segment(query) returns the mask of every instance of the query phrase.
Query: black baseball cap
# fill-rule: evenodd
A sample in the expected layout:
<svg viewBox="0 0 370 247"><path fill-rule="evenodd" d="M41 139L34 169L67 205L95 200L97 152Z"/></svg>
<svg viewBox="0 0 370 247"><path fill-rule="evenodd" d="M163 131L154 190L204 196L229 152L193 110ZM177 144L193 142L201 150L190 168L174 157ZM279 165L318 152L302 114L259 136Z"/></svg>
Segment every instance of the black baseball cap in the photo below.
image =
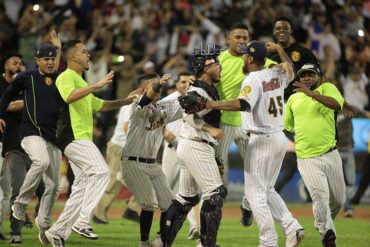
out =
<svg viewBox="0 0 370 247"><path fill-rule="evenodd" d="M37 58L50 57L56 57L57 53L55 46L54 46L50 44L43 44L38 47L36 55Z"/></svg>
<svg viewBox="0 0 370 247"><path fill-rule="evenodd" d="M311 72L317 75L320 75L321 73L320 69L317 65L313 64L305 64L300 68L302 69L298 70L297 75L299 78L300 76L303 72Z"/></svg>
<svg viewBox="0 0 370 247"><path fill-rule="evenodd" d="M264 42L254 40L245 45L240 45L238 46L241 51L245 54L248 54L257 60L261 62L264 62L267 56L267 49Z"/></svg>

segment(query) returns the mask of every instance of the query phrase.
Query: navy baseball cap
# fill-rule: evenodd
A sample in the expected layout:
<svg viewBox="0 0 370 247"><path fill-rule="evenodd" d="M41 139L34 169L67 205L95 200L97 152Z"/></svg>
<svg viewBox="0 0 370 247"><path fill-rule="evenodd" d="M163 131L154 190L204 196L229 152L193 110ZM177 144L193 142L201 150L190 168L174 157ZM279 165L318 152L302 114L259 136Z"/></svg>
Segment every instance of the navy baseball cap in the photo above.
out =
<svg viewBox="0 0 370 247"><path fill-rule="evenodd" d="M321 73L320 69L317 65L313 64L305 64L300 68L302 69L298 70L297 74L298 78L303 72L311 72L317 75L320 75Z"/></svg>
<svg viewBox="0 0 370 247"><path fill-rule="evenodd" d="M38 47L36 55L37 58L48 57L56 57L57 53L56 49L53 45L49 44L43 44Z"/></svg>
<svg viewBox="0 0 370 247"><path fill-rule="evenodd" d="M248 54L254 58L259 61L264 62L267 56L267 49L264 42L254 40L245 45L240 45L238 46L241 51L245 54Z"/></svg>

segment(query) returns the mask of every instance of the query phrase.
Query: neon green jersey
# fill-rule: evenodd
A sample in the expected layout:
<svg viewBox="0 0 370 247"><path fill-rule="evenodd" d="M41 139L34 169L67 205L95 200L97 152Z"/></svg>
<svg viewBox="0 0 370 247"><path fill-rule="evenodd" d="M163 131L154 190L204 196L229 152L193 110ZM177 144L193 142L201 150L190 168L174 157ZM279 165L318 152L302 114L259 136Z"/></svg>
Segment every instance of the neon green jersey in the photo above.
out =
<svg viewBox="0 0 370 247"><path fill-rule="evenodd" d="M295 132L296 153L298 158L309 158L319 156L323 154L336 145L336 128L335 111L325 106L324 105L303 93L295 93L288 100L284 114L284 128L291 132ZM326 82L321 85L317 88L314 91L334 99L343 107L344 100L340 92L332 83Z"/></svg>
<svg viewBox="0 0 370 247"><path fill-rule="evenodd" d="M243 69L244 63L243 56L235 56L231 55L229 51L227 50L222 52L218 57L222 68L221 75L221 79L219 83L215 84L220 96L220 100L232 100L237 99L240 93L241 87L242 82L246 75L243 73ZM227 124L235 126L241 126L241 116L240 112L222 111L221 122Z"/></svg>
<svg viewBox="0 0 370 247"><path fill-rule="evenodd" d="M65 125L67 124L71 126L63 126L64 133L60 134L65 137L70 136L70 140L64 140L68 142L75 140L80 140L85 139L92 140L93 134L93 112L100 110L103 105L103 100L96 97L92 94L90 94L70 104L67 104L66 109L61 115L62 121ZM81 75L80 75L73 70L69 69L60 74L56 81L56 85L59 92L65 103L72 91L76 89L81 88L88 86L88 85Z"/></svg>

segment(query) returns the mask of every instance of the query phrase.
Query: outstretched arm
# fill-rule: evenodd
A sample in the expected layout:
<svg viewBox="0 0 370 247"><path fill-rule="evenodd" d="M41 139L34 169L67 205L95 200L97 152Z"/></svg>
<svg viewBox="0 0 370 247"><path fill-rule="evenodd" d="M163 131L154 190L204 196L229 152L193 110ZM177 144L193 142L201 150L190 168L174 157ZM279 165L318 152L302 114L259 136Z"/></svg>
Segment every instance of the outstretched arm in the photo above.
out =
<svg viewBox="0 0 370 247"><path fill-rule="evenodd" d="M133 101L139 97L139 95L143 93L143 89L142 88L138 88L129 94L129 96L124 99L117 100L113 101L109 101L105 100L102 107L99 111L102 112L113 110L121 107L122 106L131 104Z"/></svg>
<svg viewBox="0 0 370 247"><path fill-rule="evenodd" d="M90 85L82 88L77 88L72 91L68 97L66 103L69 104L74 102L85 97L96 90L103 87L108 84L112 83L114 75L114 71L110 71L104 78L96 83Z"/></svg>

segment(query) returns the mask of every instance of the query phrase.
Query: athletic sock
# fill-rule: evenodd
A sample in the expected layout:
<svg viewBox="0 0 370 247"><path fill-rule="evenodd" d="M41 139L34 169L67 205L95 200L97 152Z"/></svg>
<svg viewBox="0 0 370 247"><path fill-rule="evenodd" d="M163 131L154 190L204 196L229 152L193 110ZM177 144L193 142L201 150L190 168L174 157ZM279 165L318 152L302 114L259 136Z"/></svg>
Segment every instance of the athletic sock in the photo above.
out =
<svg viewBox="0 0 370 247"><path fill-rule="evenodd" d="M153 219L153 216L154 212L152 211L148 211L142 210L140 216L140 227L141 241L145 241L149 240L149 236L152 223Z"/></svg>

